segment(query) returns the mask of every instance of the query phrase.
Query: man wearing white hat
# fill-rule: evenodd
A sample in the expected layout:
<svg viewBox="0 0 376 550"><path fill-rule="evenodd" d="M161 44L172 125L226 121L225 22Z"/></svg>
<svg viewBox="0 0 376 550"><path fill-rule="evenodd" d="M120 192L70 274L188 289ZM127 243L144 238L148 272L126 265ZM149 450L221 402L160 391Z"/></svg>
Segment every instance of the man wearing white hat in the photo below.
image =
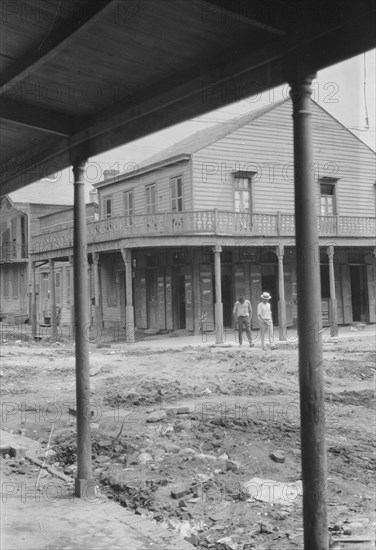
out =
<svg viewBox="0 0 376 550"><path fill-rule="evenodd" d="M263 292L261 296L262 301L258 305L258 310L257 310L260 327L261 343L263 351L265 348L265 333L268 332L269 343L272 350L274 347L274 338L272 316L271 307L269 302L272 296L267 292Z"/></svg>

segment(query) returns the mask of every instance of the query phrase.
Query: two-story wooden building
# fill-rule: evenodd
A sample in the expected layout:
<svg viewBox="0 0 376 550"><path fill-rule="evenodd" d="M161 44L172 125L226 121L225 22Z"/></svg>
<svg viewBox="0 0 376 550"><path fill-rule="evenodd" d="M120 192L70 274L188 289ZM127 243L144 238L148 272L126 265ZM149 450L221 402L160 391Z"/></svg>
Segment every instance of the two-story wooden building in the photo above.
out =
<svg viewBox="0 0 376 550"><path fill-rule="evenodd" d="M241 292L249 296L255 311L261 292L271 292L274 322L280 326L280 336L285 338L285 328L296 323L297 313L296 271L295 266L297 254L312 254L312 250L297 250L295 246L293 140L291 120L292 106L290 100L285 100L199 132L149 159L131 173L116 175L97 184L100 220L88 224L88 257L93 266L96 322L106 327L116 324L129 327L129 340L133 327L172 330L184 329L196 332L209 327L220 330L217 322L231 328L233 303ZM316 205L320 252L323 323L375 322L375 238L376 234L375 153L316 103L312 101L314 162L312 166L317 196ZM33 258L68 259L72 253L72 231L56 227L56 231L33 238ZM258 325L254 314L253 324Z"/></svg>
<svg viewBox="0 0 376 550"><path fill-rule="evenodd" d="M0 198L0 318L4 321L17 324L29 320L32 307L32 289L35 284L34 300L37 305L37 321L43 323L45 314L45 303L51 290L49 262L45 260L38 262L38 269L32 269L29 255L32 237L44 231L52 231L58 223L59 228L73 226L73 186L66 180L62 186L61 173L55 176L40 181ZM55 277L56 297L56 306L66 319L71 320L68 313L70 298L69 284L67 295L62 297L63 288L62 279L63 275L62 266L57 266ZM89 221L99 218L97 213L98 209L97 203L92 202L87 205L87 216ZM88 199L91 186L88 186L87 193Z"/></svg>

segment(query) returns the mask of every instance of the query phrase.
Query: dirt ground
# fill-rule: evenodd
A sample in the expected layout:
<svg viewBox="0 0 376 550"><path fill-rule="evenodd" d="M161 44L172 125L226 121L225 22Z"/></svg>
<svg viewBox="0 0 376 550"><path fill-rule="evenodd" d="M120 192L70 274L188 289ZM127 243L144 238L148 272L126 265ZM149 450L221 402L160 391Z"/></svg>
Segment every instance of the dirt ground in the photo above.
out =
<svg viewBox="0 0 376 550"><path fill-rule="evenodd" d="M277 350L262 352L260 348L201 346L169 347L166 339L166 348L127 346L120 343L104 345L90 344L90 363L92 402L93 471L101 491L124 506L146 515L169 529L178 531L197 548L214 548L218 550L289 550L303 547L298 376L298 352L296 343L278 343ZM335 548L374 548L375 430L374 396L376 364L374 337L356 333L351 337L324 345L328 473L327 502L332 542L343 540ZM1 346L2 429L27 436L48 445L47 460L52 466L74 478L76 471L75 389L74 348L72 343L17 342L8 340ZM27 461L6 458L2 460L6 470L21 474L29 467ZM270 457L277 450L281 456L281 462Z"/></svg>

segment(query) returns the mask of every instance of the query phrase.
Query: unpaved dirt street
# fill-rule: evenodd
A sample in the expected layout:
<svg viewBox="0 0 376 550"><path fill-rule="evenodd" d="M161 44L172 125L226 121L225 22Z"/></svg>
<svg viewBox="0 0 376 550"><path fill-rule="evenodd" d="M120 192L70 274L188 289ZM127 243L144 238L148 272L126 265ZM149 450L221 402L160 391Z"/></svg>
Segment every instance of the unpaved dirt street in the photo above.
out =
<svg viewBox="0 0 376 550"><path fill-rule="evenodd" d="M101 492L123 505L156 520L168 529L178 531L198 548L214 548L220 550L288 550L303 547L297 344L278 343L276 351L262 352L259 347L249 348L203 346L169 347L167 338L165 348L129 346L117 343L102 348L90 343L90 361L92 404L93 467ZM335 343L324 343L328 468L327 501L332 541L342 540L336 548L357 549L374 548L375 430L374 390L376 369L373 331L366 334L356 333ZM74 346L70 343L7 342L1 348L2 429L25 435L46 444L51 436L48 463L74 478L76 458ZM4 458L4 472L19 472L28 468L27 462Z"/></svg>

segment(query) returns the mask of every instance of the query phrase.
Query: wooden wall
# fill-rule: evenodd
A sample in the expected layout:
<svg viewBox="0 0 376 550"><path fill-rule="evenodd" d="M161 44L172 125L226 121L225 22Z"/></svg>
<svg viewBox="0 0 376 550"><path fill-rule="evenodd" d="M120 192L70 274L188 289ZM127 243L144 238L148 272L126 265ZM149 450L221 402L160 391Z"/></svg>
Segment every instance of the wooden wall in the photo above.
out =
<svg viewBox="0 0 376 550"><path fill-rule="evenodd" d="M193 207L200 210L216 208L224 210L234 210L234 171L255 171L253 187L253 212L273 212L294 213L293 168L293 132L290 102L285 102L247 125L193 154L192 163L194 186ZM337 214L347 216L375 216L375 153L314 102L312 102L313 130L314 177L317 187L317 212L320 213L319 186L318 179L324 177L338 178L336 191Z"/></svg>

